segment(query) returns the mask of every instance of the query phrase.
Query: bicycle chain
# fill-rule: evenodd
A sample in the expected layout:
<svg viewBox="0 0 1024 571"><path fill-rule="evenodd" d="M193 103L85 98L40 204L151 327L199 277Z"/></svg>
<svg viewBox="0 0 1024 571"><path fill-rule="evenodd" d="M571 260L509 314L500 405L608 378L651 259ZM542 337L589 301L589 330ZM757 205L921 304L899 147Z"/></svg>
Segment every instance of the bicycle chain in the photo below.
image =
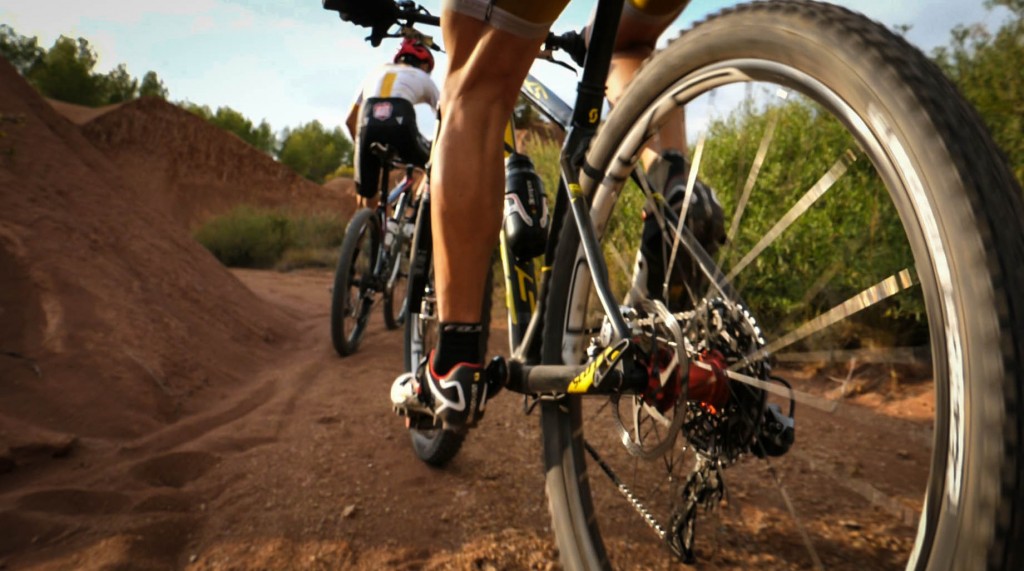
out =
<svg viewBox="0 0 1024 571"><path fill-rule="evenodd" d="M655 532L662 541L666 541L667 534L663 527L650 512L647 508L621 480L603 460L592 446L584 440L584 447L598 465L602 469L619 491L636 510L642 518Z"/></svg>

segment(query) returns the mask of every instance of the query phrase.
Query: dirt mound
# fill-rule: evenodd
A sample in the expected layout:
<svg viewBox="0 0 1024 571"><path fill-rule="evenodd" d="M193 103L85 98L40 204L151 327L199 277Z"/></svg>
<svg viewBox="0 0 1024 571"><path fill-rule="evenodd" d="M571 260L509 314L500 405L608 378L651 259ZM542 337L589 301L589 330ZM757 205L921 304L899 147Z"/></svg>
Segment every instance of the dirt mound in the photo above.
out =
<svg viewBox="0 0 1024 571"><path fill-rule="evenodd" d="M136 438L212 405L271 355L295 326L284 313L256 297L183 231L179 223L147 202L145 192L133 190L104 154L96 150L74 125L62 118L4 60L0 65L0 368L0 473L41 456L67 454L75 439L92 443ZM169 105L151 102L123 106L112 113L128 118L155 107L174 117ZM126 118L119 121L125 131L110 131L111 146L147 131ZM204 131L200 123L193 130L198 141Z"/></svg>
<svg viewBox="0 0 1024 571"><path fill-rule="evenodd" d="M191 228L212 216L222 214L241 204L270 208L283 208L299 213L338 212L348 217L354 207L352 195L312 183L235 136L176 106L158 98L143 98L110 108L92 110L94 116L78 107L58 103L53 106L72 121L81 124L84 136L107 156L119 172L127 188L133 191L140 202L169 215L181 225Z"/></svg>
<svg viewBox="0 0 1024 571"><path fill-rule="evenodd" d="M116 104L95 108L70 103L48 98L45 100L59 113L77 125L83 125L102 115L120 107L122 104Z"/></svg>
<svg viewBox="0 0 1024 571"><path fill-rule="evenodd" d="M354 204L356 193L354 180L350 178L338 177L325 182L324 187L334 192L337 192L344 196Z"/></svg>

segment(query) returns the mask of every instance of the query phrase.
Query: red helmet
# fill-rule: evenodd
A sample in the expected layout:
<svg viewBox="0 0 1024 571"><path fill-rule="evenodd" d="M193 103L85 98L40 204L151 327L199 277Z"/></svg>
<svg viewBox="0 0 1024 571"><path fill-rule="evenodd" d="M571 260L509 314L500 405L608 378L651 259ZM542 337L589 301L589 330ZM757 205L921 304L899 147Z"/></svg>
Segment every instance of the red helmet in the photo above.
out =
<svg viewBox="0 0 1024 571"><path fill-rule="evenodd" d="M405 38L394 58L395 63L406 61L410 58L418 62L427 64L428 68L428 73L432 71L434 66L434 59L429 49L422 43L417 40L410 38Z"/></svg>

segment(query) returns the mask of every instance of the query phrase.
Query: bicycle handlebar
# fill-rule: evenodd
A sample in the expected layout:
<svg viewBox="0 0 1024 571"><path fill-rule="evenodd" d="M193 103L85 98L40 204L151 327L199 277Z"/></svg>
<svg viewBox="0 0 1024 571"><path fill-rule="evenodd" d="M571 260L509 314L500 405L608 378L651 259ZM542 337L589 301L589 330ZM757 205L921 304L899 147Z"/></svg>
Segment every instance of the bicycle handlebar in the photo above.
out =
<svg viewBox="0 0 1024 571"><path fill-rule="evenodd" d="M441 51L430 36L426 36L414 28L414 24L421 24L431 26L440 26L440 18L432 14L412 0L401 0L394 3L373 21L362 21L348 14L338 1L332 0L323 0L324 9L338 11L342 19L364 27L371 27L371 35L366 38L374 47L378 47L384 38L412 37L421 41L435 51ZM582 34L572 31L559 35L549 32L545 41L542 55L559 50L566 51L577 65L582 66L586 52L585 40ZM398 33L388 33L396 24L401 27Z"/></svg>

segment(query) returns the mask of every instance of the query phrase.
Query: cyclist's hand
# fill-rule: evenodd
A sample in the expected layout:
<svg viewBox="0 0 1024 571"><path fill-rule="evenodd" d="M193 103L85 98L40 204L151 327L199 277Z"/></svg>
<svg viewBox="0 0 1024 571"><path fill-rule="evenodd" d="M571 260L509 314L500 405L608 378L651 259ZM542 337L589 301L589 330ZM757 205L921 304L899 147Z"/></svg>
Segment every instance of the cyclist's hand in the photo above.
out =
<svg viewBox="0 0 1024 571"><path fill-rule="evenodd" d="M396 20L399 12L394 0L323 0L323 9L338 11L342 19L357 25L377 29L385 29L391 26Z"/></svg>

